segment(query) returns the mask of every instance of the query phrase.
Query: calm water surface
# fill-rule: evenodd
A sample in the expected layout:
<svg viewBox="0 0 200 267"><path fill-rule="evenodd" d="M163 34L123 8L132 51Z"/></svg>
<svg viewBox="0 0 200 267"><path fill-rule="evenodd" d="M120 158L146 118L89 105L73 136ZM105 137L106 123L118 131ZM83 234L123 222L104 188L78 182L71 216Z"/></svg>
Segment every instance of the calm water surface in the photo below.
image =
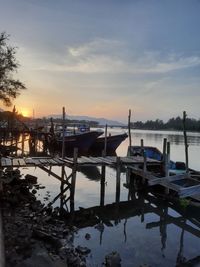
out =
<svg viewBox="0 0 200 267"><path fill-rule="evenodd" d="M165 267L178 266L175 264L181 260L186 262L190 260L194 261L200 258L200 231L199 224L194 224L196 221L185 220L180 213L169 206L168 207L160 205L159 208L148 199L143 199L143 203L148 207L144 209L144 213L142 216L140 206L137 212L129 206L121 213L119 210L119 218L114 220L110 220L109 224L103 224L98 227L93 226L91 227L81 228L75 236L73 241L75 246L79 245L86 246L92 250L88 258L88 266L101 266L106 254L116 250L120 255L122 260L120 264L124 267L138 267L145 264L152 267L161 266ZM100 205L100 181L100 168L93 168L91 169L84 169L77 174L77 180L75 198L75 209L92 207ZM184 142L182 132L152 131L133 130L132 135L132 143L139 146L141 138L144 139L144 145L157 146L162 152L162 139L166 137L171 144L171 159L175 160L184 161L185 157L184 152ZM39 182L47 187L38 193L38 198L47 203L56 196L59 192L60 183L37 168L33 169L23 169L24 174L29 173L38 176ZM200 170L200 133L188 133L189 153L189 167ZM115 187L116 173L114 169L110 168L106 168L106 183L105 204L110 204L115 202ZM121 175L121 190L120 201L128 201L128 192L127 188L123 186L126 182L126 176L124 172ZM127 152L128 142L128 138L117 150L118 156L125 156ZM112 128L107 131L113 134L122 133L121 129ZM59 167L54 167L53 170L59 174L61 171ZM86 232L92 236L88 241L85 237ZM50 195L49 200L45 198ZM189 265L178 265L181 266L191 266ZM69 168L66 172L70 173ZM191 265L195 267L200 265ZM196 213L200 212L198 209ZM113 213L117 211L113 210Z"/></svg>

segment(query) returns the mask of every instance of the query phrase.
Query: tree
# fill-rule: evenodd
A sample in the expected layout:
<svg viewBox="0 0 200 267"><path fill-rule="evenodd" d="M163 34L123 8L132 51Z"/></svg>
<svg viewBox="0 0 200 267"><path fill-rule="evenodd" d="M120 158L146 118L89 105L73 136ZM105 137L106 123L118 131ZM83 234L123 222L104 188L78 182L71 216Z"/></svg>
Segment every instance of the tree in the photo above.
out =
<svg viewBox="0 0 200 267"><path fill-rule="evenodd" d="M16 98L20 93L20 90L25 89L26 89L23 83L22 83L18 80L14 79L13 76L14 72L16 72L19 66L19 65L15 57L16 53L16 48L11 46L7 45L7 41L9 40L9 36L4 32L0 34L0 100L2 100L6 106L11 106L12 102L12 100Z"/></svg>

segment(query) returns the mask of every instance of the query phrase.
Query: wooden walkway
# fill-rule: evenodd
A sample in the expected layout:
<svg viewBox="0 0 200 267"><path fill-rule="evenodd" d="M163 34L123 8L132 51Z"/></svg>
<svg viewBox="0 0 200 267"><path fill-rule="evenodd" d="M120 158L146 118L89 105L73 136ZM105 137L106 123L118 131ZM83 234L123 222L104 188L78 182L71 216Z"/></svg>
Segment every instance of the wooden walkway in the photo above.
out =
<svg viewBox="0 0 200 267"><path fill-rule="evenodd" d="M68 157L62 158L40 157L25 157L21 158L13 157L2 157L0 161L0 167L4 168L9 167L23 167L56 166L66 166L70 168L72 168L74 163L74 159ZM126 166L135 165L139 165L144 163L144 158L139 156L135 157L113 157L109 156L103 157L87 157L83 156L78 158L76 164L79 166L100 166L104 165L109 166L115 166L120 159L120 165ZM147 159L147 164L152 165L159 165L160 163L159 161L151 159Z"/></svg>
<svg viewBox="0 0 200 267"><path fill-rule="evenodd" d="M169 189L174 191L177 192L180 198L190 197L198 201L200 201L200 181L197 179L195 179L195 175L191 173L184 173L170 176L162 177L156 177L152 172L146 171L143 170L133 166L129 166L128 168L131 169L132 173L133 173L147 180L149 186L160 185L164 187L169 190Z"/></svg>

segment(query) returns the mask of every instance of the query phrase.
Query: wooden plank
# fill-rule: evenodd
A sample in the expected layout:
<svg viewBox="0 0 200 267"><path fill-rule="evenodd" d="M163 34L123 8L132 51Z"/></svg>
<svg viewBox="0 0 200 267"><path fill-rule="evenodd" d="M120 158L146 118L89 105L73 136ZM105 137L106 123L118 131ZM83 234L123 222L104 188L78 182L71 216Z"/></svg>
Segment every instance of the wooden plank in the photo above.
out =
<svg viewBox="0 0 200 267"><path fill-rule="evenodd" d="M131 171L135 174L145 178L146 179L151 180L155 180L153 179L158 178L152 174L153 173L147 171L145 172L141 169L131 166L128 166L129 169L131 169Z"/></svg>
<svg viewBox="0 0 200 267"><path fill-rule="evenodd" d="M165 187L173 190L177 192L179 192L180 188L183 188L181 186L167 181L168 180L163 180L165 181L160 182L160 186L161 185Z"/></svg>
<svg viewBox="0 0 200 267"><path fill-rule="evenodd" d="M108 165L106 164L111 165L112 165L116 163L116 159L115 161L111 161L110 159L107 159L107 157L99 157L97 158L101 161L99 162L103 162L101 163Z"/></svg>
<svg viewBox="0 0 200 267"><path fill-rule="evenodd" d="M33 158L25 158L26 165L27 164L33 164L34 165L35 164Z"/></svg>
<svg viewBox="0 0 200 267"><path fill-rule="evenodd" d="M46 165L46 163L48 163L46 159L38 159L40 163Z"/></svg>
<svg viewBox="0 0 200 267"><path fill-rule="evenodd" d="M19 166L19 163L17 158L13 158L12 161L12 165L15 166Z"/></svg>
<svg viewBox="0 0 200 267"><path fill-rule="evenodd" d="M6 158L3 158L2 156L1 161L1 166L4 167L6 166Z"/></svg>
<svg viewBox="0 0 200 267"><path fill-rule="evenodd" d="M86 162L94 164L97 164L97 161L93 158L95 157L88 157L82 156L81 158L86 160Z"/></svg>
<svg viewBox="0 0 200 267"><path fill-rule="evenodd" d="M163 181L167 181L170 182L179 180L191 178L190 177L188 174L184 173L185 174L181 174L172 176L163 177L159 178L155 178L155 179L148 182L149 185L154 185L162 183Z"/></svg>
<svg viewBox="0 0 200 267"><path fill-rule="evenodd" d="M11 166L12 164L12 160L9 158L5 158L5 162L6 166Z"/></svg>
<svg viewBox="0 0 200 267"><path fill-rule="evenodd" d="M198 185L192 186L184 188L180 188L179 192L178 193L181 198L188 197L195 195L200 194L200 184Z"/></svg>
<svg viewBox="0 0 200 267"><path fill-rule="evenodd" d="M20 166L26 166L26 163L24 159L20 158L18 160Z"/></svg>

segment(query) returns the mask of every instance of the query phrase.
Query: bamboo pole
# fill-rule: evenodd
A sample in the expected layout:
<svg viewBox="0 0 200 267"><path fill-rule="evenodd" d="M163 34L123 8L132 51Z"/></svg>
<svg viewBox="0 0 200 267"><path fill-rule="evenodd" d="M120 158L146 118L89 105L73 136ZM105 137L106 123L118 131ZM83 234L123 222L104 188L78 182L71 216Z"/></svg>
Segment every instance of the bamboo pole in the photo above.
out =
<svg viewBox="0 0 200 267"><path fill-rule="evenodd" d="M188 161L189 163L188 156L188 145L189 147L187 140L186 125L186 118L187 116L186 111L183 111L183 132L184 136L185 152L185 160L186 168L186 172L188 172L189 165Z"/></svg>
<svg viewBox="0 0 200 267"><path fill-rule="evenodd" d="M165 161L165 176L168 177L169 175L169 171L170 157L170 142L167 142L167 151ZM166 187L165 189L165 193L168 194L169 194L169 188Z"/></svg>
<svg viewBox="0 0 200 267"><path fill-rule="evenodd" d="M78 150L78 148L74 148L73 166L72 173L71 185L70 192L70 212L73 212L74 210L74 200L75 190L76 180L77 166Z"/></svg>
<svg viewBox="0 0 200 267"><path fill-rule="evenodd" d="M105 126L105 136L104 149L104 156L106 156L107 152L107 123Z"/></svg>
<svg viewBox="0 0 200 267"><path fill-rule="evenodd" d="M120 200L120 178L121 170L120 165L121 165L120 161L120 157L117 157L117 164L116 179L116 202L118 203Z"/></svg>
<svg viewBox="0 0 200 267"><path fill-rule="evenodd" d="M164 138L163 141L163 151L162 166L162 171L164 172L164 176L166 171L165 169L166 159L167 143L167 138Z"/></svg>
<svg viewBox="0 0 200 267"><path fill-rule="evenodd" d="M129 145L128 154L129 152L128 156L130 156L130 152L132 144L131 131L131 109L129 109L128 122L128 131L129 141Z"/></svg>
<svg viewBox="0 0 200 267"><path fill-rule="evenodd" d="M60 191L61 195L60 200L60 212L62 216L63 205L64 203L64 181L65 171L65 167L66 166L62 165L61 170L61 180ZM63 123L62 127L63 125L62 134L62 159L64 159L65 155L65 107L63 107L63 114L62 112L63 119Z"/></svg>
<svg viewBox="0 0 200 267"><path fill-rule="evenodd" d="M63 107L63 115L62 113L63 118L62 133L62 158L66 157L65 156L65 107Z"/></svg>
<svg viewBox="0 0 200 267"><path fill-rule="evenodd" d="M104 164L101 169L101 175L100 190L100 206L104 206L105 192L105 178L106 168Z"/></svg>

